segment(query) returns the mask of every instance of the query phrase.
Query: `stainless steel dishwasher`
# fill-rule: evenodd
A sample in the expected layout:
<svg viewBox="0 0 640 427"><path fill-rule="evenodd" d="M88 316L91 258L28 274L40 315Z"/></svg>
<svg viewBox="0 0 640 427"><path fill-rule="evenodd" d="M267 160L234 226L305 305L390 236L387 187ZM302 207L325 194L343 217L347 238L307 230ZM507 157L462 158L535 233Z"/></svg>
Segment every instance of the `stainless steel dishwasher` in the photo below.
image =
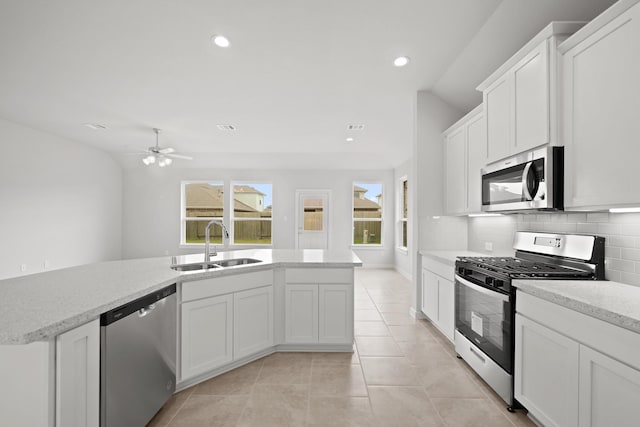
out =
<svg viewBox="0 0 640 427"><path fill-rule="evenodd" d="M174 284L101 315L100 400L100 426L105 427L138 427L145 426L175 392L176 366L176 285Z"/></svg>

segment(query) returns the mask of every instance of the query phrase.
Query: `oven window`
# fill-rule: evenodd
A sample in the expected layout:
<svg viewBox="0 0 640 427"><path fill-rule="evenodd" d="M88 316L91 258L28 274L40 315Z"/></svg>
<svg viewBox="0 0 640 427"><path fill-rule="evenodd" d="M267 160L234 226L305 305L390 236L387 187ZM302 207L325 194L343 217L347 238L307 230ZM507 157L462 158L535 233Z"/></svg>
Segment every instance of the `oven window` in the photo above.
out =
<svg viewBox="0 0 640 427"><path fill-rule="evenodd" d="M472 342L486 354L508 372L512 374L512 302L510 296L484 288L485 292L481 292L456 280L456 329Z"/></svg>

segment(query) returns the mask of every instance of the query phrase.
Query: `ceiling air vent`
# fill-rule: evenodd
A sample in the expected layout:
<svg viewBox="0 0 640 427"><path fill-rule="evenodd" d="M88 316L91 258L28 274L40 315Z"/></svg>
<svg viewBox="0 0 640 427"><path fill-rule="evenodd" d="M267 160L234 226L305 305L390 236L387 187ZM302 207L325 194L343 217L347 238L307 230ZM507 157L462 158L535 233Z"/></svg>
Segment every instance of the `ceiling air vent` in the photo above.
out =
<svg viewBox="0 0 640 427"><path fill-rule="evenodd" d="M235 131L236 129L236 127L232 125L228 124L219 124L217 125L216 125L219 130L228 131Z"/></svg>
<svg viewBox="0 0 640 427"><path fill-rule="evenodd" d="M348 124L347 126L347 130L352 131L361 131L364 129L365 125L363 124Z"/></svg>

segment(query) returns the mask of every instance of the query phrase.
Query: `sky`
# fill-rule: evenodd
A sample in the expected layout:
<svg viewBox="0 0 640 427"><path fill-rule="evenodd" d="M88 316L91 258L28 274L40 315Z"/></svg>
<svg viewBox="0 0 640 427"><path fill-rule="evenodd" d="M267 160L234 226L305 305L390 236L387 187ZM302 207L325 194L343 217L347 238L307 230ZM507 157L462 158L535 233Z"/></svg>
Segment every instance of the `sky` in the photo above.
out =
<svg viewBox="0 0 640 427"><path fill-rule="evenodd" d="M360 183L354 183L354 185L364 188L368 190L365 194L365 198L369 199L377 203L377 196L382 193L382 184Z"/></svg>

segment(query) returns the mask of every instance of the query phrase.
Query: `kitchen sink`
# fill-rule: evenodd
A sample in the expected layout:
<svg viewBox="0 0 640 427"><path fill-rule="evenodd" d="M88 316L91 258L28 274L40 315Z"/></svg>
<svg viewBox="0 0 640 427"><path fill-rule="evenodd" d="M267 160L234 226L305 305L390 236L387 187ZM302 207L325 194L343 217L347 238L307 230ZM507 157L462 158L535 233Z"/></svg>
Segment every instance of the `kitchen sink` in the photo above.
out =
<svg viewBox="0 0 640 427"><path fill-rule="evenodd" d="M250 258L238 258L234 259L230 259L226 260L216 261L215 264L221 267L230 267L235 266L252 264L261 262L261 260Z"/></svg>
<svg viewBox="0 0 640 427"><path fill-rule="evenodd" d="M207 263L196 263L186 264L172 265L171 268L177 271L185 272L189 272L206 270L220 268L239 266L252 264L262 262L258 259L248 258L237 258L235 259L231 259L215 261L211 261Z"/></svg>
<svg viewBox="0 0 640 427"><path fill-rule="evenodd" d="M187 272L190 271L208 270L209 269L220 268L220 266L215 263L210 262L208 263L186 264L178 265L174 265L170 267L177 271Z"/></svg>

